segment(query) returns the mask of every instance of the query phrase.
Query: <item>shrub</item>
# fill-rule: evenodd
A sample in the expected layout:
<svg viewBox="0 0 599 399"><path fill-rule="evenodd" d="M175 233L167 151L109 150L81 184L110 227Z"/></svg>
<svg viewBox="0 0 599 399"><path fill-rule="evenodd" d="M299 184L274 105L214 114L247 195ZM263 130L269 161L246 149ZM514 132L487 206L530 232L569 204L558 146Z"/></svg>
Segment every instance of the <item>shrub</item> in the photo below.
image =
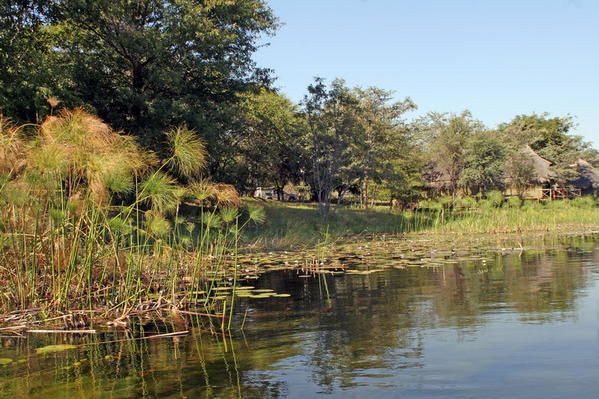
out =
<svg viewBox="0 0 599 399"><path fill-rule="evenodd" d="M442 205L438 202L431 200L426 199L428 200L423 200L419 201L418 206L419 209L438 210L442 209Z"/></svg>
<svg viewBox="0 0 599 399"><path fill-rule="evenodd" d="M580 208L592 208L597 205L595 199L589 196L585 196L583 197L579 197L572 200L571 203L574 206Z"/></svg>
<svg viewBox="0 0 599 399"><path fill-rule="evenodd" d="M507 199L507 206L510 208L519 208L522 206L523 202L523 201L520 197L516 196L512 196Z"/></svg>
<svg viewBox="0 0 599 399"><path fill-rule="evenodd" d="M475 198L468 196L466 197L460 198L458 203L461 208L469 209L473 208L477 208L479 204Z"/></svg>
<svg viewBox="0 0 599 399"><path fill-rule="evenodd" d="M486 198L489 203L490 208L491 207L498 208L502 207L502 206L504 202L504 196L502 192L495 190L487 193Z"/></svg>
<svg viewBox="0 0 599 399"><path fill-rule="evenodd" d="M437 201L441 208L451 208L454 204L454 198L450 196L441 196L443 197L439 197Z"/></svg>

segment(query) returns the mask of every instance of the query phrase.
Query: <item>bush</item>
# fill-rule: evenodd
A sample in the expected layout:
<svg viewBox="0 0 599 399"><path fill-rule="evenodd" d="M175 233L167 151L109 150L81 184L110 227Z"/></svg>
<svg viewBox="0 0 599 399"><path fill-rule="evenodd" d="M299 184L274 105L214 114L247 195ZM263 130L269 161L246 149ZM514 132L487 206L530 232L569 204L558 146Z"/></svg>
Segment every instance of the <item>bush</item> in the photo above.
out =
<svg viewBox="0 0 599 399"><path fill-rule="evenodd" d="M466 197L460 198L458 203L461 208L469 209L478 207L478 203L476 199L472 197L468 196Z"/></svg>
<svg viewBox="0 0 599 399"><path fill-rule="evenodd" d="M488 205L491 207L498 208L502 207L502 206L504 202L504 196L502 192L495 190L488 193L487 192L486 198L489 203Z"/></svg>
<svg viewBox="0 0 599 399"><path fill-rule="evenodd" d="M516 196L512 196L507 199L507 206L510 208L519 208L522 206L523 202L523 201L520 197Z"/></svg>
<svg viewBox="0 0 599 399"><path fill-rule="evenodd" d="M443 205L441 203L431 200L426 199L428 200L423 200L419 201L418 206L419 209L438 210L442 209Z"/></svg>
<svg viewBox="0 0 599 399"><path fill-rule="evenodd" d="M454 204L454 198L450 196L445 196L438 198L437 203L443 208L451 208Z"/></svg>
<svg viewBox="0 0 599 399"><path fill-rule="evenodd" d="M595 199L589 196L585 196L583 197L579 197L572 200L571 203L574 206L580 208L592 208L597 205Z"/></svg>

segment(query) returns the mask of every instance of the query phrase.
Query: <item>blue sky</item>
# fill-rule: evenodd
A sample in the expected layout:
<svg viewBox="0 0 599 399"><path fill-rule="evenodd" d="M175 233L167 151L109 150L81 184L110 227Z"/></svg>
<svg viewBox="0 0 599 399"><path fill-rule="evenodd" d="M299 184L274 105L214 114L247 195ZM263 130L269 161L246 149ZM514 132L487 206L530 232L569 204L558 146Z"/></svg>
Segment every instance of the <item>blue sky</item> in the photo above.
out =
<svg viewBox="0 0 599 399"><path fill-rule="evenodd" d="M574 115L578 124L577 132L599 147L599 0L594 0L269 0L270 5L283 24L274 37L264 40L271 44L260 49L255 57L259 65L273 68L277 77L276 86L293 100L299 101L315 75L331 80L336 77L344 78L351 86L376 86L395 91L397 99L410 96L420 108L415 115L430 111L459 112L465 109L471 110L474 116L492 127L519 114L546 111L553 115Z"/></svg>

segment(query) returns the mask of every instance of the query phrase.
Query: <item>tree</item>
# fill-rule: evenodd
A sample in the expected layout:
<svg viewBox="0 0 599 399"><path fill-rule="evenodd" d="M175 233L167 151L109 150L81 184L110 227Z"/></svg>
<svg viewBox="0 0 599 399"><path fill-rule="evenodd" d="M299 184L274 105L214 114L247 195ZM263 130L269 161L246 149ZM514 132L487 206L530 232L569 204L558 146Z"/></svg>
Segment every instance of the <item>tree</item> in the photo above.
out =
<svg viewBox="0 0 599 399"><path fill-rule="evenodd" d="M557 180L563 184L577 173L569 166L581 157L592 163L597 163L599 159L599 154L590 143L586 142L579 136L572 134L575 124L571 116L559 117L551 117L546 113L541 114L519 115L509 122L498 127L504 141L510 146L513 151L518 151L528 145L539 155L553 163L552 169L555 173Z"/></svg>
<svg viewBox="0 0 599 399"><path fill-rule="evenodd" d="M480 193L484 194L490 190L499 189L503 189L504 185L504 168L507 149L494 135L491 131L475 134L468 142L464 155L464 168L460 175L460 184L471 191L474 194Z"/></svg>
<svg viewBox="0 0 599 399"><path fill-rule="evenodd" d="M60 72L61 66L56 57L52 55L51 50L55 44L55 38L47 24L46 14L47 9L42 1L20 0L0 0L0 113L18 123L39 122L49 111L47 100L58 87L66 81Z"/></svg>
<svg viewBox="0 0 599 399"><path fill-rule="evenodd" d="M350 175L354 176L357 181L361 191L361 204L367 208L370 199L369 188L371 182L381 184L385 179L392 180L397 178L393 162L401 156L402 142L406 137L407 126L401 118L406 112L416 108L414 103L409 98L396 102L391 102L392 92L374 87L364 89L353 89L358 102L357 115L358 128L349 146L349 163L348 167L351 171Z"/></svg>
<svg viewBox="0 0 599 399"><path fill-rule="evenodd" d="M469 111L465 111L458 115L452 114L439 114L433 113L428 115L422 120L418 122L419 127L423 132L426 145L426 150L429 155L429 163L437 176L435 178L446 179L448 184L448 190L454 197L459 185L459 180L465 165L465 155L466 145L469 139L477 132L481 132L484 128L481 122L474 120Z"/></svg>
<svg viewBox="0 0 599 399"><path fill-rule="evenodd" d="M254 187L260 185L274 185L277 190L278 199L281 200L282 191L285 184L289 182L298 183L301 177L301 168L303 161L303 146L304 126L303 121L298 114L296 107L289 99L271 90L263 89L256 94L251 93L243 95L243 99L241 104L243 111L243 123L239 133L238 148L240 153L239 168L244 170L246 174L243 179L239 179L239 183L244 181Z"/></svg>
<svg viewBox="0 0 599 399"><path fill-rule="evenodd" d="M351 91L345 86L345 82L338 79L333 81L329 89L321 78L316 78L313 84L308 87L308 92L303 101L305 115L307 123L307 152L311 167L309 173L311 184L318 202L321 216L326 219L330 211L331 193L339 177L343 166L348 164L348 151L349 143L358 125L357 120L358 101Z"/></svg>
<svg viewBox="0 0 599 399"><path fill-rule="evenodd" d="M235 121L239 95L270 82L268 70L257 68L252 59L258 40L273 31L277 24L271 10L263 0L216 0L208 1L186 0L20 0L16 2L2 1L2 32L0 36L3 51L2 64L14 63L2 76L2 82L11 83L0 89L3 112L17 120L43 117L49 107L39 99L52 95L59 97L65 106L86 106L116 128L138 135L143 145L159 152L166 148L161 132L173 126L184 124L203 134L213 157L211 169L218 165L220 155L230 144L231 121ZM8 106L9 100L16 104Z"/></svg>
<svg viewBox="0 0 599 399"><path fill-rule="evenodd" d="M522 199L526 190L533 186L537 179L534 167L534 161L521 150L517 151L513 151L507 158L505 166L505 176L509 186L515 189L519 197Z"/></svg>

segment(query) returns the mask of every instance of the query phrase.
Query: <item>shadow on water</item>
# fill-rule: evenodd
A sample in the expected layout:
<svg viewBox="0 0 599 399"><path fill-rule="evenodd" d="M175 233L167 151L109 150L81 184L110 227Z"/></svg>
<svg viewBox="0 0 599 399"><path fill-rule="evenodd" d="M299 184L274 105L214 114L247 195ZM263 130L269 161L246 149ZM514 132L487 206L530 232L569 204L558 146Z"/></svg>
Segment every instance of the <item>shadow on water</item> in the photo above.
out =
<svg viewBox="0 0 599 399"><path fill-rule="evenodd" d="M240 397L249 398L310 397L326 394L333 397L506 397L577 397L597 388L594 377L599 370L597 332L599 257L595 240L576 240L565 250L531 251L503 255L493 254L433 267L388 268L368 275L352 274L305 277L298 271L277 271L263 274L254 285L292 294L290 298L241 299L239 318L246 317L244 333L236 332L233 337L212 336L196 332L190 336L151 340L134 340L138 333L108 333L85 337L41 336L31 335L25 338L2 338L0 352L0 398L179 398ZM75 344L78 348L40 355L35 348L64 343ZM577 376L575 386L564 381L564 375ZM556 360L569 368L556 375Z"/></svg>

